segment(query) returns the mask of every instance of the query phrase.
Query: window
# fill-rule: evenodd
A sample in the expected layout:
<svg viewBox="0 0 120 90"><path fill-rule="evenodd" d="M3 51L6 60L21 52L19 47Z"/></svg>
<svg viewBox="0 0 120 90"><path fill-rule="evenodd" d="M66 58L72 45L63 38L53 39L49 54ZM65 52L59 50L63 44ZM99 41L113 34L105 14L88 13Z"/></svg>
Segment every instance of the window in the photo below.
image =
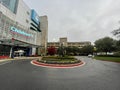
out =
<svg viewBox="0 0 120 90"><path fill-rule="evenodd" d="M27 10L27 15L31 15L30 14Z"/></svg>
<svg viewBox="0 0 120 90"><path fill-rule="evenodd" d="M29 20L26 19L26 23L29 23Z"/></svg>

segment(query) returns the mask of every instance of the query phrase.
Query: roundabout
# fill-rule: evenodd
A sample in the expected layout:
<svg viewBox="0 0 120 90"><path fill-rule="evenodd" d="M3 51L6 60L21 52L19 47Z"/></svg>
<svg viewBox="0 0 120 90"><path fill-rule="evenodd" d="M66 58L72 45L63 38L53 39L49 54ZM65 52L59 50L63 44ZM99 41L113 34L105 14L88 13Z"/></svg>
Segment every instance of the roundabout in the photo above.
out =
<svg viewBox="0 0 120 90"><path fill-rule="evenodd" d="M41 63L36 60L32 60L31 63L32 64L36 66L46 67L51 68L73 68L85 65L85 62L81 62L76 64L66 64L68 65L62 64L51 64Z"/></svg>

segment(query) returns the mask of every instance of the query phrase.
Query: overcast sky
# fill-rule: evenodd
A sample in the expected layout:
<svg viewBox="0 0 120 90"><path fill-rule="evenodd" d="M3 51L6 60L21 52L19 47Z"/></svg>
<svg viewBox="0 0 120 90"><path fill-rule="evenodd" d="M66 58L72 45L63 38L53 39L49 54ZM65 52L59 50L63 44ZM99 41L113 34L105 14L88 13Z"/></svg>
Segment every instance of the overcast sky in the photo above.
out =
<svg viewBox="0 0 120 90"><path fill-rule="evenodd" d="M120 25L120 0L24 0L29 7L35 9L40 16L45 15L49 16L48 17L48 25L49 23L48 32L48 41L58 41L59 39L59 37L67 37L68 39L68 41L89 41L93 42L98 39L107 36L113 37L111 33L112 30L117 29Z"/></svg>

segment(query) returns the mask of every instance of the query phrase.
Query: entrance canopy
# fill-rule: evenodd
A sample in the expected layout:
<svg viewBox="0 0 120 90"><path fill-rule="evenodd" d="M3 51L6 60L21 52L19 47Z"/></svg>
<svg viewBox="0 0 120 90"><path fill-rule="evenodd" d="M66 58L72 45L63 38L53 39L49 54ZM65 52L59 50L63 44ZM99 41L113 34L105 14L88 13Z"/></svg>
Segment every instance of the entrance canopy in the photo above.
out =
<svg viewBox="0 0 120 90"><path fill-rule="evenodd" d="M32 44L25 42L15 39L0 39L0 44L6 45L15 46L28 47L36 47L34 48L39 47L41 46L39 45Z"/></svg>

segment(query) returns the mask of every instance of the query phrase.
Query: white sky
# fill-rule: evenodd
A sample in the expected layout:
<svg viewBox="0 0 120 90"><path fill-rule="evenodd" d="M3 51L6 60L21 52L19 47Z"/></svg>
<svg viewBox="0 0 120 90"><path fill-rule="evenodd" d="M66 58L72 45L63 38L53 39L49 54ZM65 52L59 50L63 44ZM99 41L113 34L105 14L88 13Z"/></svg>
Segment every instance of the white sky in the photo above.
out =
<svg viewBox="0 0 120 90"><path fill-rule="evenodd" d="M59 39L59 37L67 37L68 39L68 41L89 41L93 42L98 39L106 36L110 36L113 37L111 33L114 29L117 29L120 25L120 0L24 0L27 5L31 8L35 9L40 16L45 15L49 16L48 17L48 25L49 23L48 32L48 41L58 41Z"/></svg>

